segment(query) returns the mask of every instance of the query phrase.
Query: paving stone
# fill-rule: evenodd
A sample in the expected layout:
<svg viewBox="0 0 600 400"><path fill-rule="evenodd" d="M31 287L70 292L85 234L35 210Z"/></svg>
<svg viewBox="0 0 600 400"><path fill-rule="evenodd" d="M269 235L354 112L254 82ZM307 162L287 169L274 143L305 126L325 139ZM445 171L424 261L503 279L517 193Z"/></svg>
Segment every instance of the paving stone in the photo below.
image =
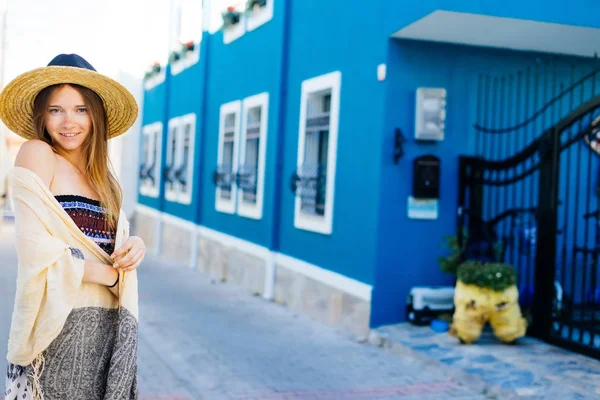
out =
<svg viewBox="0 0 600 400"><path fill-rule="evenodd" d="M551 345L530 337L522 338L514 345L506 345L499 342L490 331L486 331L477 343L469 345L461 345L457 339L445 333L436 333L428 327L419 327L406 323L381 327L373 331L369 340L403 357L415 358L436 367L445 369L448 377L462 381L470 381L472 387L502 399L522 398L535 399L600 399L600 361Z"/></svg>

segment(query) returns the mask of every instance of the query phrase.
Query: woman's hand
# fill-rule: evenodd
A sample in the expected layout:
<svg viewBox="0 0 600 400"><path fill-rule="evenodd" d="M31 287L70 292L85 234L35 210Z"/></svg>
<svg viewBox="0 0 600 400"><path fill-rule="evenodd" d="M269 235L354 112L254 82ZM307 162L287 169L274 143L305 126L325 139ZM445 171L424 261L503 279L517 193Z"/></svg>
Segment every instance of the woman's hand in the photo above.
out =
<svg viewBox="0 0 600 400"><path fill-rule="evenodd" d="M106 286L110 286L114 284L119 275L117 271L110 265L104 264L99 262L88 260L84 260L84 266L83 283L94 283Z"/></svg>
<svg viewBox="0 0 600 400"><path fill-rule="evenodd" d="M115 259L113 267L122 269L124 271L129 271L138 268L144 258L146 249L144 241L140 237L134 236L130 236L127 240L119 249L115 250L111 256Z"/></svg>
<svg viewBox="0 0 600 400"><path fill-rule="evenodd" d="M89 260L84 260L84 268L83 283L94 283L108 287L111 292L118 298L119 297L118 286L113 286L118 279L119 274L112 265L105 264Z"/></svg>

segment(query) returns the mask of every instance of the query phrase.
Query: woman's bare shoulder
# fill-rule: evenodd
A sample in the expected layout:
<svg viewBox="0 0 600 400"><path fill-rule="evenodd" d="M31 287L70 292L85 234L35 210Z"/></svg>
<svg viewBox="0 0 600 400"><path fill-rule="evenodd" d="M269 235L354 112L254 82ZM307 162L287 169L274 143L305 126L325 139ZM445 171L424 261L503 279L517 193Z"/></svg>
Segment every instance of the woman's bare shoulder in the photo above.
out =
<svg viewBox="0 0 600 400"><path fill-rule="evenodd" d="M29 169L38 175L43 181L49 187L53 177L56 164L56 156L51 146L47 143L41 140L33 139L22 144L15 161L15 166Z"/></svg>

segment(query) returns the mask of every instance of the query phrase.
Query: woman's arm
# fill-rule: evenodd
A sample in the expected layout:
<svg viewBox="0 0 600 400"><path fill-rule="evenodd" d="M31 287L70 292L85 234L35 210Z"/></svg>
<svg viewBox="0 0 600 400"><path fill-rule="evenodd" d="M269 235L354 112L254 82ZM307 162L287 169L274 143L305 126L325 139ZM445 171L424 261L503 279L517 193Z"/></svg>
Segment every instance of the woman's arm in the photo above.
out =
<svg viewBox="0 0 600 400"><path fill-rule="evenodd" d="M109 287L113 285L117 279L119 275L118 271L110 265L88 260L85 260L84 265L84 269L83 282L90 283L95 283ZM114 295L118 297L118 285L116 285L110 289Z"/></svg>

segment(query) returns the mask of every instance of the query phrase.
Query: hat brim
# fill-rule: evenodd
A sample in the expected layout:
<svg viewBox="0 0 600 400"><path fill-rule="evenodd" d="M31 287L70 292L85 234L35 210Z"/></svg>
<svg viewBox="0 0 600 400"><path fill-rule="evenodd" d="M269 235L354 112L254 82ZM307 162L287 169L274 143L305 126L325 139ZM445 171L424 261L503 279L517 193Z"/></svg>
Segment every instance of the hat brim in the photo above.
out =
<svg viewBox="0 0 600 400"><path fill-rule="evenodd" d="M9 129L25 139L33 139L37 137L34 128L32 117L34 100L41 90L49 86L57 84L77 84L91 89L102 99L108 120L108 138L113 138L126 132L134 123L138 114L138 106L132 94L122 85L111 78L91 70L81 68L62 66L47 66L23 73L10 82L0 93L0 117Z"/></svg>

